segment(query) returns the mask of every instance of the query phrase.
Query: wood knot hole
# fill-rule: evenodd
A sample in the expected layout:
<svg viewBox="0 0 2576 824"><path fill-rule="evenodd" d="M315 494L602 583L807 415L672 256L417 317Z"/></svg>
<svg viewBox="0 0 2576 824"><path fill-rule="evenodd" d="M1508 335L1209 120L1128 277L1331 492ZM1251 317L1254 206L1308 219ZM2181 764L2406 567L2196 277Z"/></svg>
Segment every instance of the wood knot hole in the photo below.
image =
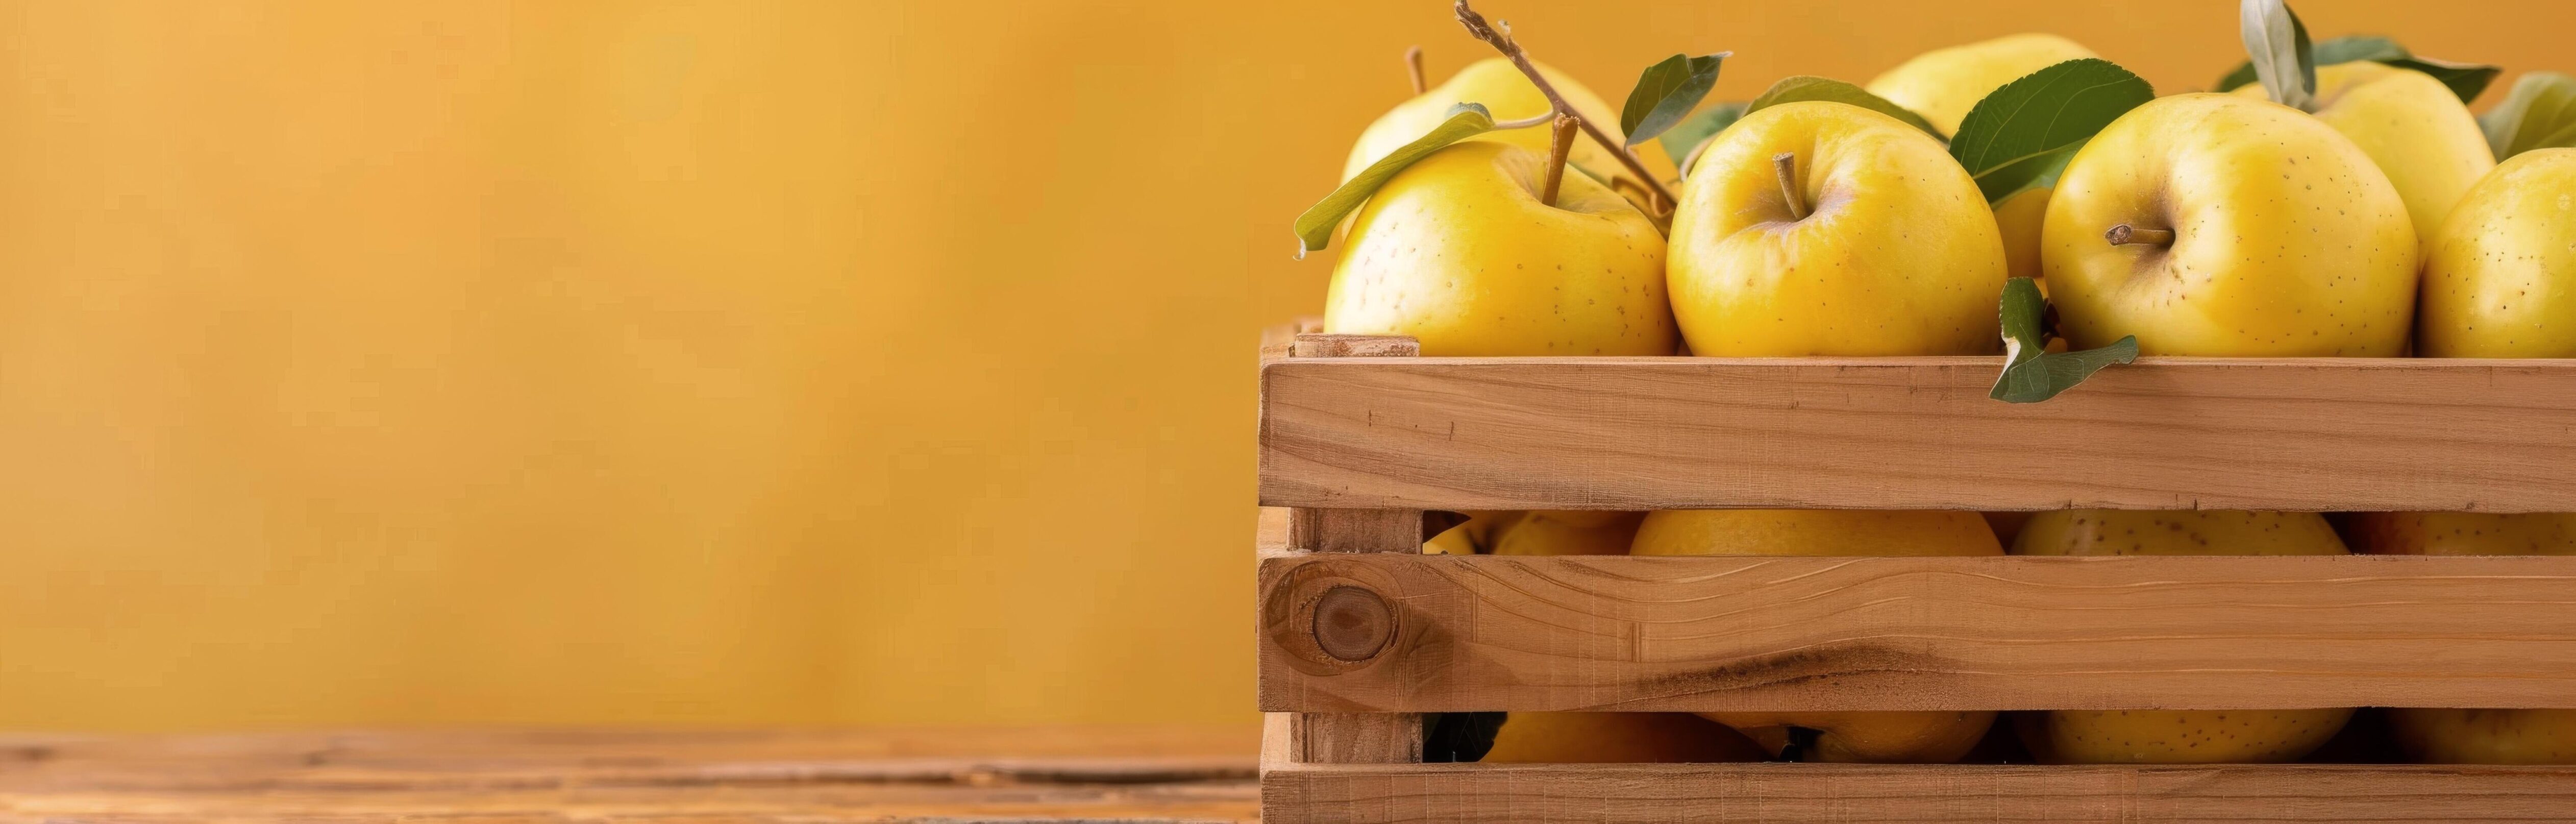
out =
<svg viewBox="0 0 2576 824"><path fill-rule="evenodd" d="M1327 590L1316 602L1313 613L1312 634L1317 645L1327 655L1345 662L1366 661L1378 655L1393 638L1396 618L1391 606L1372 590L1356 586L1340 585Z"/></svg>

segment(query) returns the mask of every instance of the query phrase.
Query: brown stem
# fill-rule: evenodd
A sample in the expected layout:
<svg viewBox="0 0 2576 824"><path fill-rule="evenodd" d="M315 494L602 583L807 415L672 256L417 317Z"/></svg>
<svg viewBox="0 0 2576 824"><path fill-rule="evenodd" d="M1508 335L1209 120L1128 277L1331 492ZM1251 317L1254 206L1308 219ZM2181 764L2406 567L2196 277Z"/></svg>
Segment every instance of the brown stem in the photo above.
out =
<svg viewBox="0 0 2576 824"><path fill-rule="evenodd" d="M1541 197L1542 204L1554 207L1574 137L1577 119L1559 114L1553 121L1551 151Z"/></svg>
<svg viewBox="0 0 2576 824"><path fill-rule="evenodd" d="M1423 50L1418 44L1407 49L1404 57L1408 69L1412 91L1415 95L1419 96L1427 91L1426 79L1423 64Z"/></svg>
<svg viewBox="0 0 2576 824"><path fill-rule="evenodd" d="M1794 220L1802 220L1810 214L1798 187L1795 173L1796 155L1792 152L1784 152L1774 155L1773 160L1776 175L1785 201Z"/></svg>
<svg viewBox="0 0 2576 824"><path fill-rule="evenodd" d="M1556 113L1574 118L1581 129L1597 143L1605 148L1653 192L1660 205L1677 203L1676 199L1622 142L1611 138L1596 124L1581 116L1537 69L1524 50L1506 31L1499 31L1469 5L1469 0L1456 0L1454 10L1457 18L1472 36L1494 47L1514 64L1548 100Z"/></svg>
<svg viewBox="0 0 2576 824"><path fill-rule="evenodd" d="M2175 232L2168 229L2140 228L2123 223L2112 227L2105 236L2109 243L2114 246L2141 245L2170 246L2175 241Z"/></svg>
<svg viewBox="0 0 2576 824"><path fill-rule="evenodd" d="M1664 205L1655 203L1653 193L1631 177L1622 174L1612 176L1610 186L1613 191L1623 197L1645 202L1650 204L1648 213L1650 217L1661 219L1669 216L1671 212L1669 208L1652 208Z"/></svg>

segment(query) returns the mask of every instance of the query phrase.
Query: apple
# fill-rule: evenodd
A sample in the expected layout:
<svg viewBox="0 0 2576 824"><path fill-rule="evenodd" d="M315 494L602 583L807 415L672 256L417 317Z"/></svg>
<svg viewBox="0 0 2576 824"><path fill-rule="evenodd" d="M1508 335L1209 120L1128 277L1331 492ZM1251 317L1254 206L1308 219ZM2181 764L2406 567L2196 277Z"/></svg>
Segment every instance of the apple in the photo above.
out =
<svg viewBox="0 0 2576 824"><path fill-rule="evenodd" d="M2450 555L2576 555L2576 513L2540 513L2394 512L2390 513L2354 513L2346 526L2356 551L2369 554Z"/></svg>
<svg viewBox="0 0 2576 824"><path fill-rule="evenodd" d="M1984 520L1974 512L1832 510L1674 510L1649 513L1639 527L1631 555L1885 556L2001 555L2002 549ZM1892 763L1945 763L1955 761L1975 747L1995 720L1993 711L1846 711L1838 712L1716 712L1700 714L1742 732L1772 754L1791 744L1793 728L1816 731L1813 747L1800 755L1807 761Z"/></svg>
<svg viewBox="0 0 2576 824"><path fill-rule="evenodd" d="M1867 91L1920 115L1945 134L1955 134L1962 120L1982 99L2005 84L2057 63L2096 56L2092 51L2068 39L2051 34L2025 33L1925 52L1869 81Z"/></svg>
<svg viewBox="0 0 2576 824"><path fill-rule="evenodd" d="M1554 205L1539 202L1547 158L1516 146L1472 140L1445 147L1397 173L1357 212L1328 291L1323 328L1327 332L1415 336L1424 356L1670 355L1677 338L1664 287L1664 241L1654 223L1626 200L1581 174L1565 173Z"/></svg>
<svg viewBox="0 0 2576 824"><path fill-rule="evenodd" d="M2395 708L2388 711L2391 728L2401 747L2416 761L2431 763L2530 764L2576 764L2576 709L2495 709ZM2459 555L2576 555L2576 513L2499 514L2447 512L2355 513L2348 526L2357 550L2374 554Z"/></svg>
<svg viewBox="0 0 2576 824"><path fill-rule="evenodd" d="M2393 708L2387 711L2392 734L2410 759L2420 763L2561 765L2576 764L2576 709L2479 709Z"/></svg>
<svg viewBox="0 0 2576 824"><path fill-rule="evenodd" d="M2049 763L2261 763L2294 761L2331 739L2352 715L2352 708L2277 710L2061 710L2018 714L2014 726L2036 758ZM2091 556L2098 555L2340 555L2348 551L2329 524L2315 512L2062 510L2038 513L2024 526L2012 550L2017 555Z"/></svg>
<svg viewBox="0 0 2576 824"><path fill-rule="evenodd" d="M2097 56L2092 51L2068 39L2049 34L2025 33L1925 52L1880 75L1867 85L1868 91L1920 115L1945 134L1954 134L1976 104L2002 86L2056 63ZM2051 189L2039 187L2022 191L1992 205L2004 243L2011 277L2039 277L2038 235Z"/></svg>
<svg viewBox="0 0 2576 824"><path fill-rule="evenodd" d="M1627 553L1644 514L1635 512L1552 511L1528 511L1507 526L1499 527L1494 534L1489 553L1497 555L1611 555Z"/></svg>
<svg viewBox="0 0 2576 824"><path fill-rule="evenodd" d="M2042 229L2041 262L2062 334L2074 349L2095 348L2134 333L2142 354L2221 356L2397 356L2407 349L2416 289L2417 241L2403 201L2387 176L2353 141L2315 117L2264 100L2220 94L2183 94L2156 99L2128 112L2101 131L2070 161L2049 201Z"/></svg>
<svg viewBox="0 0 2576 824"><path fill-rule="evenodd" d="M2424 270L2418 330L2420 353L2431 357L2576 358L2576 149L2555 148L2529 151L2510 158L2469 190L2432 241Z"/></svg>
<svg viewBox="0 0 2576 824"><path fill-rule="evenodd" d="M2032 277L2045 290L2040 254L2041 232L2048 206L2054 191L2053 187L2033 187L2012 194L1990 205L2004 244L2009 277Z"/></svg>
<svg viewBox="0 0 2576 824"><path fill-rule="evenodd" d="M1733 730L1686 713L1614 712L1511 712L1498 730L1492 748L1479 761L1490 763L1696 763L1759 761L1765 752Z"/></svg>
<svg viewBox="0 0 2576 824"><path fill-rule="evenodd" d="M1425 135L1446 120L1449 108L1466 101L1484 105L1496 121L1522 120L1547 114L1551 109L1548 99L1507 58L1491 57L1474 62L1443 83L1394 107L1365 129L1347 159L1341 178L1345 182L1390 152ZM1548 65L1534 62L1541 74L1581 116L1614 137L1621 137L1619 113L1579 82ZM1469 139L1515 145L1545 156L1550 151L1551 133L1547 123L1527 127L1489 132ZM1588 140L1576 140L1568 158L1587 169L1605 175L1624 172L1624 167L1598 144ZM1658 151L1637 152L1648 170L1666 178L1672 175L1670 162Z"/></svg>
<svg viewBox="0 0 2576 824"><path fill-rule="evenodd" d="M2315 116L2353 141L2385 173L2401 198L2419 239L2427 245L2465 192L2497 163L2477 120L2451 89L2423 72L2366 61L2358 61L2318 67ZM2259 84L2238 88L2233 94L2265 100L2266 91Z"/></svg>
<svg viewBox="0 0 2576 824"><path fill-rule="evenodd" d="M2000 350L1996 305L2007 273L2002 239L1975 183L1937 139L1892 117L1852 105L1808 100L1753 111L1707 143L1684 185L1671 227L1668 276L1673 310L1692 353L1700 356L1909 355L1985 354Z"/></svg>

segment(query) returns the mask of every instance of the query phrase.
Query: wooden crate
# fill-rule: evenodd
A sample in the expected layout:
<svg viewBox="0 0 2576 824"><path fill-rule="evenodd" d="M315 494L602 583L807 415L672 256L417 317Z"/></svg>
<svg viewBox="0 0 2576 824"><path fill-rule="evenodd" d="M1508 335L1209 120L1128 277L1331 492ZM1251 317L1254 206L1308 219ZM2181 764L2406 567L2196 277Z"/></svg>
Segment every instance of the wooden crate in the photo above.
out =
<svg viewBox="0 0 2576 824"><path fill-rule="evenodd" d="M1998 359L1418 358L1411 339L1314 334L1309 326L1266 338L1261 372L1260 497L1272 528L1259 560L1259 702L1269 716L1262 781L1266 821L2576 821L2576 768L2394 765L2067 766L1750 764L1509 765L1421 763L1420 712L1517 710L2214 709L2363 706L2576 707L2576 557L2399 557L1842 558L1425 556L1417 553L1424 510L1814 508L2576 511L2576 361L2143 358L2040 406L1988 400Z"/></svg>

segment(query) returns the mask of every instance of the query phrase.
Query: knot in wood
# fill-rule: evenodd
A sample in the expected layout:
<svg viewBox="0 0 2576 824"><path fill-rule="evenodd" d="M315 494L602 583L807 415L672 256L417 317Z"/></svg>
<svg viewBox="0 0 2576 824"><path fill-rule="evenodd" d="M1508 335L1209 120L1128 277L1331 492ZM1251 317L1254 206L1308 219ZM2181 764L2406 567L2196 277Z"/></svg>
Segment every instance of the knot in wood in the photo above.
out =
<svg viewBox="0 0 2576 824"><path fill-rule="evenodd" d="M1341 585L1330 588L1319 597L1313 608L1311 630L1314 641L1325 654L1344 662L1362 662L1377 656L1393 638L1396 620L1392 607L1374 591L1359 586Z"/></svg>

